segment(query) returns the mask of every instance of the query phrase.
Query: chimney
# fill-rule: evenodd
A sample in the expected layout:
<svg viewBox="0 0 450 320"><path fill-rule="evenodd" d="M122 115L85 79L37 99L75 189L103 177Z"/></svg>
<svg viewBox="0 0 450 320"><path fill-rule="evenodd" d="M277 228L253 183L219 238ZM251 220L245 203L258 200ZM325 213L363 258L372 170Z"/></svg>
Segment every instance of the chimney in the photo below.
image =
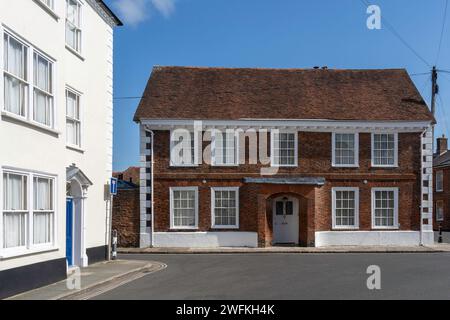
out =
<svg viewBox="0 0 450 320"><path fill-rule="evenodd" d="M437 151L439 155L443 154L443 153L447 152L448 148L448 139L444 136L446 135L442 135L442 137L438 138L437 141Z"/></svg>

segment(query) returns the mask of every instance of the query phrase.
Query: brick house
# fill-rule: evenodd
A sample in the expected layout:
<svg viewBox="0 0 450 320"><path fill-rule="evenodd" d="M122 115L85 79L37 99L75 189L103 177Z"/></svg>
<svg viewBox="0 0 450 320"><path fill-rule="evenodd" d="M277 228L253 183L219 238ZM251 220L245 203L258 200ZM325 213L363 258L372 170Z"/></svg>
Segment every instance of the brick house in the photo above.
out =
<svg viewBox="0 0 450 320"><path fill-rule="evenodd" d="M130 167L123 171L117 172L113 172L113 177L118 178L116 179L139 185L140 181L140 167L130 166L132 167Z"/></svg>
<svg viewBox="0 0 450 320"><path fill-rule="evenodd" d="M141 165L140 202L140 246L171 247L268 246L282 244L309 246L352 245L415 245L432 243L432 127L434 120L425 103L405 70L250 69L181 67L154 67L134 119L140 126Z"/></svg>
<svg viewBox="0 0 450 320"><path fill-rule="evenodd" d="M443 230L450 230L450 157L450 153L448 150L448 139L444 136L437 139L437 150L433 162L433 169L435 185L434 192L434 212L436 213L433 220L434 224L434 229L438 230L440 225Z"/></svg>

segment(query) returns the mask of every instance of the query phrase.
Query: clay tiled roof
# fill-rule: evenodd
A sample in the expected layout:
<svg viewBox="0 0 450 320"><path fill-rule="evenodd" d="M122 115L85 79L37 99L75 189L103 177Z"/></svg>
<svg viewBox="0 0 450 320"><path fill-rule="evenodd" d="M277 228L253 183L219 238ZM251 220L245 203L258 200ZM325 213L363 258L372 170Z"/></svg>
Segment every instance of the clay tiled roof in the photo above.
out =
<svg viewBox="0 0 450 320"><path fill-rule="evenodd" d="M261 119L300 119L386 121L432 121L433 118L426 104L408 75L405 69L365 70L297 69L203 68L197 67L155 67L152 73L133 120L150 119L193 119L216 120Z"/></svg>

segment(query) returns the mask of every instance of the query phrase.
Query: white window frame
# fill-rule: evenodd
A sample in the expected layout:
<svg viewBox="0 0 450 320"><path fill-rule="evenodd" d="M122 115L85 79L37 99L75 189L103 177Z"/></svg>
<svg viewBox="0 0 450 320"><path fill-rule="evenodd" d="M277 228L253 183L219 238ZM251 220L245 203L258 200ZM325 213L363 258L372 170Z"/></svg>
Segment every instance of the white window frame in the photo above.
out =
<svg viewBox="0 0 450 320"><path fill-rule="evenodd" d="M83 123L84 123L82 103L82 94L80 91L76 90L69 86L66 86L65 93L65 104L66 108L65 112L66 116L66 146L69 148L78 150L82 150L83 146ZM78 121L79 123L79 144L77 145L72 144L67 141L67 122L68 120L73 121ZM68 117L67 112L67 97L69 92L73 94L77 97L78 100L79 118L78 120Z"/></svg>
<svg viewBox="0 0 450 320"><path fill-rule="evenodd" d="M445 204L443 200L437 200L436 203L436 221L439 222L445 221L444 220L444 210ZM438 213L440 207L442 211L442 215L440 217ZM441 206L437 205L440 204L441 204Z"/></svg>
<svg viewBox="0 0 450 320"><path fill-rule="evenodd" d="M50 1L50 5L49 6L46 2L46 0L34 0L34 2L35 2L51 16L57 21L59 20L59 17L56 12L56 4L61 0L48 0Z"/></svg>
<svg viewBox="0 0 450 320"><path fill-rule="evenodd" d="M198 187L170 187L169 191L170 193L169 202L170 200L170 229L175 230L197 230L199 225L199 196ZM194 191L195 193L195 226L175 226L174 221L174 212L173 199L174 201L173 192L175 191Z"/></svg>
<svg viewBox="0 0 450 320"><path fill-rule="evenodd" d="M298 131L292 130L271 130L270 139L270 157L271 167L288 167L286 168L293 167L298 167ZM294 164L276 164L275 162L274 147L274 138L275 134L284 134L282 133L293 134L294 134Z"/></svg>
<svg viewBox="0 0 450 320"><path fill-rule="evenodd" d="M8 167L0 168L0 252L0 258L8 258L59 250L58 249L58 216L58 179L57 175ZM3 195L5 186L3 184L3 173L7 173L25 176L27 177L27 227L27 234L26 245L24 246L8 248L3 248L3 212L4 214L3 205ZM53 197L52 201L53 209L53 225L52 240L50 243L40 244L34 244L34 227L33 223L34 215L34 201L33 197L34 193L34 178L36 177L48 179L53 179L52 187Z"/></svg>
<svg viewBox="0 0 450 320"><path fill-rule="evenodd" d="M79 17L79 26L73 25L73 23L68 20L68 2L69 0L65 0L65 45L67 49L73 53L81 58L81 55L83 51L83 4L81 1L77 0L71 0L77 3L79 12L78 11ZM80 39L78 40L79 42L79 50L78 50L70 45L67 40L67 30L68 24L70 24L74 26L79 32Z"/></svg>
<svg viewBox="0 0 450 320"><path fill-rule="evenodd" d="M395 187L378 187L376 188L372 188L371 193L371 203L372 229L391 230L398 230L400 226L399 225L399 219L398 215L399 207L399 188ZM392 226L376 226L375 223L375 192L377 191L393 191L394 193L394 225Z"/></svg>
<svg viewBox="0 0 450 320"><path fill-rule="evenodd" d="M2 71L0 79L0 102L1 114L3 115L45 130L54 134L60 134L56 129L58 124L57 121L57 93L56 86L57 64L56 60L51 57L31 44L22 37L10 29L5 27L0 26L1 39L0 44L0 67ZM5 70L4 69L4 38L5 34L17 41L27 48L27 59L26 63L27 73L27 81L23 81L27 86L27 103L24 116L6 110L5 101L4 73L12 75ZM34 81L34 54L40 55L52 64L51 84L52 93L50 94L53 100L52 109L51 125L49 126L34 120L34 112L35 108L34 103L34 91L36 87Z"/></svg>
<svg viewBox="0 0 450 320"><path fill-rule="evenodd" d="M350 229L354 230L359 229L359 188L357 187L333 187L332 190L332 228L336 230L350 230ZM339 191L351 191L355 193L355 209L354 224L352 225L337 225L336 222L336 192L338 192Z"/></svg>
<svg viewBox="0 0 450 320"><path fill-rule="evenodd" d="M193 163L186 164L178 163L174 162L174 156L172 153L174 149L175 145L175 141L171 138L176 130L172 130L171 129L169 138L170 140L170 148L169 152L170 154L170 166L173 167L197 167L198 165L198 151L199 147L198 144L198 139L196 135L196 132L191 130L185 129L182 129L190 132L189 133L193 135L193 144L194 142L193 150L194 154L193 159Z"/></svg>
<svg viewBox="0 0 450 320"><path fill-rule="evenodd" d="M359 167L359 133L351 132L333 132L332 135L332 166L335 167L350 168L354 168ZM336 161L336 134L340 134L353 135L354 137L354 163L352 164L337 164Z"/></svg>
<svg viewBox="0 0 450 320"><path fill-rule="evenodd" d="M211 187L211 225L213 229L239 229L239 187ZM236 208L236 221L235 225L216 225L215 222L215 191L234 191L236 194L236 202L235 200L236 205L235 210Z"/></svg>
<svg viewBox="0 0 450 320"><path fill-rule="evenodd" d="M233 130L234 129L221 130L213 129L212 132L211 136L212 140L211 145L211 164L212 166L221 167L234 167L239 166L239 131ZM234 151L234 160L236 160L232 163L218 163L217 159L216 158L216 136L217 132L229 134L227 133L233 133L234 135L235 146Z"/></svg>
<svg viewBox="0 0 450 320"><path fill-rule="evenodd" d="M388 168L393 168L398 167L398 133L396 132L372 132L371 135L371 167ZM392 135L394 136L394 164L390 165L385 165L375 164L375 160L374 155L375 157L374 148L375 144L374 137L376 135L381 135L379 134Z"/></svg>
<svg viewBox="0 0 450 320"><path fill-rule="evenodd" d="M444 174L443 170L440 170L436 171L436 183L435 188L436 186L436 192L443 192L444 186ZM440 186L439 184L440 181Z"/></svg>

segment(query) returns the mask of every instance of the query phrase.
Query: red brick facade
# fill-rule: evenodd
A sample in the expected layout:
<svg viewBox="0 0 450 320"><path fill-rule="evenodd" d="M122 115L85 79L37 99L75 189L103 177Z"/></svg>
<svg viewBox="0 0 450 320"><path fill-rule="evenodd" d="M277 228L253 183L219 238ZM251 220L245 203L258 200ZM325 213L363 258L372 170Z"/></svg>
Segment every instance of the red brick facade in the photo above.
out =
<svg viewBox="0 0 450 320"><path fill-rule="evenodd" d="M371 133L359 133L359 168L332 168L332 133L298 132L298 166L293 168L281 168L276 177L304 176L309 177L323 177L327 180L324 186L303 185L246 184L242 179L246 177L260 177L261 165L248 164L248 142L246 146L246 164L242 164L237 167L216 167L206 164L191 168L170 166L170 131L154 131L154 231L159 232L170 231L170 201L169 188L180 186L197 186L199 191L199 231L211 231L211 187L235 186L239 187L239 231L250 231L258 233L258 242L261 247L271 245L272 235L272 210L271 200L280 195L290 195L298 198L300 207L299 214L299 243L304 246L314 246L314 235L316 231L332 231L331 187L359 187L359 230L372 230L371 187L397 187L399 191L398 212L400 230L420 230L420 198L421 138L420 133L398 133L398 168L371 168ZM204 142L203 147L207 146L210 142Z"/></svg>
<svg viewBox="0 0 450 320"><path fill-rule="evenodd" d="M436 187L436 172L441 171L443 172L443 190L438 192L434 187L434 207L433 224L434 230L438 230L440 224L442 229L443 230L450 231L450 167L443 167L441 168L434 168L433 173L433 180ZM443 206L443 217L444 215L443 221L437 221L437 204L440 202Z"/></svg>

